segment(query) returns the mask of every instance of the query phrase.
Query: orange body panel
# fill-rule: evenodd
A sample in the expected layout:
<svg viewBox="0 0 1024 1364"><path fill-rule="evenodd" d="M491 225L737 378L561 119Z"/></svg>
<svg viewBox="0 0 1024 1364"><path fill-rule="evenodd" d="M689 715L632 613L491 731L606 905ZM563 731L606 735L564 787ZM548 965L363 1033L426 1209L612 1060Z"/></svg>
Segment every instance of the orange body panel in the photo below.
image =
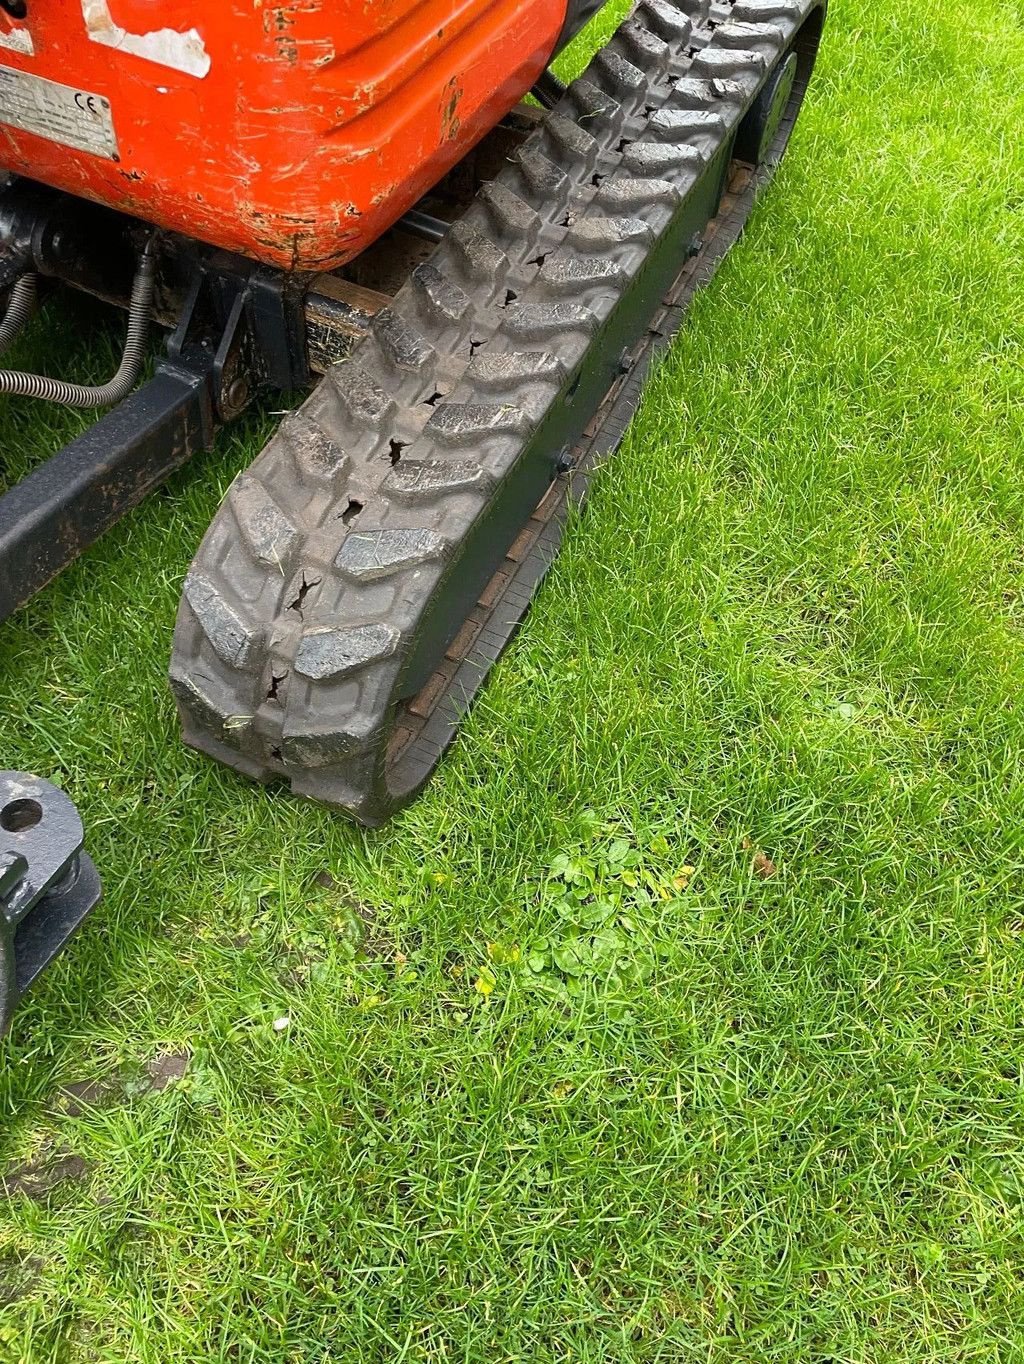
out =
<svg viewBox="0 0 1024 1364"><path fill-rule="evenodd" d="M305 270L331 269L360 252L435 183L527 90L548 61L564 20L565 0L30 0L20 22L0 11L0 167L280 267ZM88 103L113 125L109 151L85 151L26 128L24 115L13 111L23 89L49 91L49 86L4 74L4 68L70 87L56 98Z"/></svg>

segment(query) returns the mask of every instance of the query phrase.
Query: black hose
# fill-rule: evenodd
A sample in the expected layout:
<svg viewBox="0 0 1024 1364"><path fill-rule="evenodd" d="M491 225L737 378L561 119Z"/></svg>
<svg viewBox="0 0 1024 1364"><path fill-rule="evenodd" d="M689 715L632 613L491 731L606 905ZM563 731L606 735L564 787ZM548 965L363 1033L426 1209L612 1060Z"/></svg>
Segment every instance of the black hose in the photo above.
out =
<svg viewBox="0 0 1024 1364"><path fill-rule="evenodd" d="M98 408L114 404L127 397L135 386L144 363L155 282L156 260L150 244L146 245L132 286L126 342L118 370L109 382L100 386L89 386L70 383L49 377L16 371L0 370L0 394L42 399L77 408Z"/></svg>
<svg viewBox="0 0 1024 1364"><path fill-rule="evenodd" d="M409 210L395 225L410 233L433 243L441 242L450 224L416 208Z"/></svg>
<svg viewBox="0 0 1024 1364"><path fill-rule="evenodd" d="M565 93L567 87L548 70L540 75L531 90L533 96L544 109L549 110L553 109Z"/></svg>
<svg viewBox="0 0 1024 1364"><path fill-rule="evenodd" d="M36 306L37 278L34 273L27 273L17 280L11 291L9 302L2 321L0 321L0 353L4 352L13 342L21 332L34 311Z"/></svg>

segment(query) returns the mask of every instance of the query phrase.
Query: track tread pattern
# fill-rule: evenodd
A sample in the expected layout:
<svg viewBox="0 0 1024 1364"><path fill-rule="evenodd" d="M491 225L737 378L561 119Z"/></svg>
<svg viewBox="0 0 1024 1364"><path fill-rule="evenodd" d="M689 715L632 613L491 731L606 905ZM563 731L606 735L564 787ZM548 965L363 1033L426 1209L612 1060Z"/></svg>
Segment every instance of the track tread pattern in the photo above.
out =
<svg viewBox="0 0 1024 1364"><path fill-rule="evenodd" d="M324 379L234 485L205 537L185 583L170 672L187 742L259 779L288 778L293 788L376 824L410 793L388 786L387 748L396 698L407 693L410 650L432 595L455 580L462 546L566 384L703 170L730 139L767 73L816 0L641 0L631 16L386 307L376 314L369 334Z"/></svg>

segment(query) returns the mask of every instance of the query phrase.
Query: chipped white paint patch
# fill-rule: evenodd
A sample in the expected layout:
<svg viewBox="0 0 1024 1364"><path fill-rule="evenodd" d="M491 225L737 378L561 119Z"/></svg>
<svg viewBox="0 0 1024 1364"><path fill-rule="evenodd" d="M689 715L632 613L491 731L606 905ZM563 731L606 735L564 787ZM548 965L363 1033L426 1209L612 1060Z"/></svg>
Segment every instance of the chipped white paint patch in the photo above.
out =
<svg viewBox="0 0 1024 1364"><path fill-rule="evenodd" d="M34 55L34 46L31 34L27 28L18 28L8 31L0 31L0 47L27 55Z"/></svg>
<svg viewBox="0 0 1024 1364"><path fill-rule="evenodd" d="M88 35L93 41L200 78L205 77L210 70L211 62L200 33L195 28L182 32L165 28L142 34L133 34L120 27L113 21L107 0L81 0Z"/></svg>

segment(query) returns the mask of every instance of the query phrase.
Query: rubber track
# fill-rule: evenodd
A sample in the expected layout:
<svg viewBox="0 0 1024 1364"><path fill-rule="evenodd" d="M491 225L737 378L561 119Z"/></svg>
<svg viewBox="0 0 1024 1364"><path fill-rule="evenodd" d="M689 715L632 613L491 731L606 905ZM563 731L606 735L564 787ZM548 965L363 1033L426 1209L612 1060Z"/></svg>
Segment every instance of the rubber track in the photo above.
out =
<svg viewBox="0 0 1024 1364"><path fill-rule="evenodd" d="M549 428L556 403L571 406L582 380L586 390L594 347L617 333L620 299L641 294L645 268L695 190L727 157L738 127L768 75L819 4L814 0L641 0L628 20L411 277L349 357L334 366L227 494L187 576L176 630L171 675L187 742L259 780L289 779L294 791L344 809L365 823L378 824L422 784L448 742L467 701L518 619L555 548L564 498L557 484L529 547L506 569L505 628L488 631L479 612L514 535L490 544L486 516ZM637 390L653 337L642 325L632 333L626 388ZM398 706L423 688L438 693L429 704ZM739 195L733 213L737 231L749 207ZM472 637L448 650L466 618ZM447 649L459 665L437 672ZM580 429L610 385L604 381Z"/></svg>

